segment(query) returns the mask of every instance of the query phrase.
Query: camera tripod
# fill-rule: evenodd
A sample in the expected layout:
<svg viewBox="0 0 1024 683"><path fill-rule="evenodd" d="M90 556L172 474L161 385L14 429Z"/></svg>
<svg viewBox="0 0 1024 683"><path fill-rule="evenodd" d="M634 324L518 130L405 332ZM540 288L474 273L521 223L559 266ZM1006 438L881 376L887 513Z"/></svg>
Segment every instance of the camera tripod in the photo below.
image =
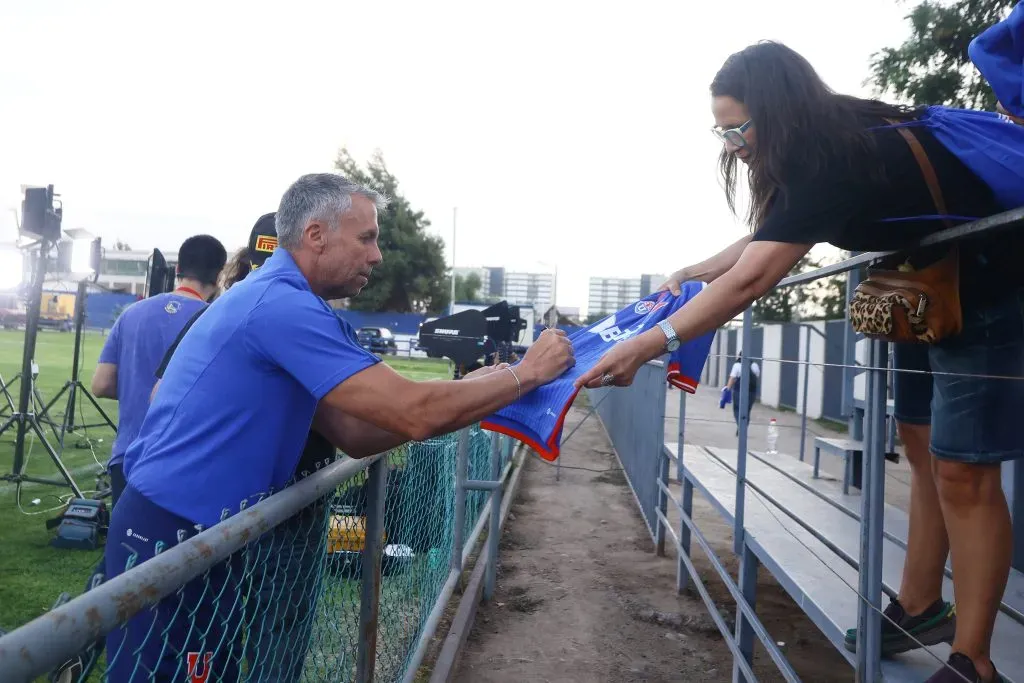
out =
<svg viewBox="0 0 1024 683"><path fill-rule="evenodd" d="M5 382L4 378L0 375L0 394L2 394L2 401L0 401L0 419L6 418L17 411L17 402L14 396L14 385L21 380L22 375L19 371L10 381ZM32 374L31 402L40 422L49 426L53 432L55 437L59 439L56 423L44 414L45 410L45 402L41 393L34 381L38 371L33 363Z"/></svg>
<svg viewBox="0 0 1024 683"><path fill-rule="evenodd" d="M6 405L0 404L0 418L2 418L13 412L16 408L14 400L10 393L9 388L11 386L20 378L20 375L16 375L9 383L5 381L2 375L0 375L0 392Z"/></svg>
<svg viewBox="0 0 1024 683"><path fill-rule="evenodd" d="M21 381L18 404L0 427L0 436L11 427L16 428L14 460L11 473L0 476L0 479L19 484L29 482L60 486L69 486L77 498L85 497L61 460L60 456L48 442L40 425L40 416L45 423L45 411L38 417L35 411L37 398L34 379L34 361L41 304L42 291L48 254L54 242L43 237L40 242L29 302L22 362ZM63 481L26 475L25 437L31 430L47 452L62 476Z"/></svg>
<svg viewBox="0 0 1024 683"><path fill-rule="evenodd" d="M116 425L98 403L96 399L80 381L80 366L81 338L85 315L85 301L87 294L87 282L81 281L78 285L75 307L74 345L72 371L71 377L43 409L40 414L40 419L46 418L52 423L48 416L50 410L64 394L68 394L63 420L60 427L59 442L63 452L65 437L68 432L73 433L77 430L85 431L91 428L108 426L116 433L117 429ZM79 392L87 398L102 418L103 422L92 424L75 424L76 402ZM79 410L79 418L84 420Z"/></svg>

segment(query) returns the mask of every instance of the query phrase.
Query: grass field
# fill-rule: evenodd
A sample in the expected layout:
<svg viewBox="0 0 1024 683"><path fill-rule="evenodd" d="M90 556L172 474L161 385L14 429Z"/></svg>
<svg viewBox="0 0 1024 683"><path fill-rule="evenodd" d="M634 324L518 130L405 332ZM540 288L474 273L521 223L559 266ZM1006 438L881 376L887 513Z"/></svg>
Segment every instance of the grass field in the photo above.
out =
<svg viewBox="0 0 1024 683"><path fill-rule="evenodd" d="M55 532L46 529L44 521L55 516L70 494L69 488L25 483L19 493L13 484L0 480L0 628L10 630L42 614L63 590L77 596L103 551L58 550L48 545ZM109 456L114 433L107 427L93 427L67 433L61 458L87 496L96 488L96 476ZM38 337L36 359L39 369L37 387L45 402L52 400L70 379L74 334L44 331ZM22 331L0 330L0 377L9 384L20 370L24 336ZM416 380L449 377L450 372L446 361L387 358L387 362L404 375ZM56 468L38 438L26 437L27 474L49 478L59 477ZM83 337L81 380L87 388L103 342L100 333L85 333ZM0 476L12 472L15 447L14 428L0 435ZM87 398L80 395L75 423L93 425L103 421ZM50 418L59 425L63 420L67 399L66 393L50 411ZM118 411L116 402L100 399L100 405L116 423ZM0 427L10 413L6 399L0 394ZM51 427L43 425L48 442L59 450L58 442ZM16 404L21 381L12 384L9 388Z"/></svg>

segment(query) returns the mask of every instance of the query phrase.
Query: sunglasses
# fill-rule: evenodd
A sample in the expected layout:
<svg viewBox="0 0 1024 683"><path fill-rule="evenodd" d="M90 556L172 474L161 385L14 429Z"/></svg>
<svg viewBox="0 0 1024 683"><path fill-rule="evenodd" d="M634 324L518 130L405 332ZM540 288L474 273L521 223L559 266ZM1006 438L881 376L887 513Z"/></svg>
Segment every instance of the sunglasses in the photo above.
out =
<svg viewBox="0 0 1024 683"><path fill-rule="evenodd" d="M738 127L724 130L714 126L711 130L723 143L730 143L738 148L744 148L747 144L743 134L752 126L752 119Z"/></svg>

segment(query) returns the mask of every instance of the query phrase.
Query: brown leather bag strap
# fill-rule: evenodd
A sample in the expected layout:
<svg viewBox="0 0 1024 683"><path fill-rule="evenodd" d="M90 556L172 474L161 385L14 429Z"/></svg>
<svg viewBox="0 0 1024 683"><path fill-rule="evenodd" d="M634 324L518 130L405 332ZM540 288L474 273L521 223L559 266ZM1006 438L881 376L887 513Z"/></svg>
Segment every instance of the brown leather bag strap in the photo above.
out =
<svg viewBox="0 0 1024 683"><path fill-rule="evenodd" d="M919 140L907 127L899 126L895 128L908 144L919 166L936 208L939 214L944 216L948 214L936 172ZM953 227L949 220L943 220L947 227ZM898 122L891 119L884 119L892 124L898 124Z"/></svg>

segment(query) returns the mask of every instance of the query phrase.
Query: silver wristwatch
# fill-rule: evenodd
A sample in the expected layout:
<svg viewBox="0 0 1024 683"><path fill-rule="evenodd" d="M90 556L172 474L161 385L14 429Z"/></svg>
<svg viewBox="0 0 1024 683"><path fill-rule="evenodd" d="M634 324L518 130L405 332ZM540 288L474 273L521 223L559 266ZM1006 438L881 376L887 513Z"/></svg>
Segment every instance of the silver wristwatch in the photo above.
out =
<svg viewBox="0 0 1024 683"><path fill-rule="evenodd" d="M663 320L658 323L658 326L666 336L666 342L665 349L670 353L676 351L679 347L681 343L674 329L668 320Z"/></svg>

